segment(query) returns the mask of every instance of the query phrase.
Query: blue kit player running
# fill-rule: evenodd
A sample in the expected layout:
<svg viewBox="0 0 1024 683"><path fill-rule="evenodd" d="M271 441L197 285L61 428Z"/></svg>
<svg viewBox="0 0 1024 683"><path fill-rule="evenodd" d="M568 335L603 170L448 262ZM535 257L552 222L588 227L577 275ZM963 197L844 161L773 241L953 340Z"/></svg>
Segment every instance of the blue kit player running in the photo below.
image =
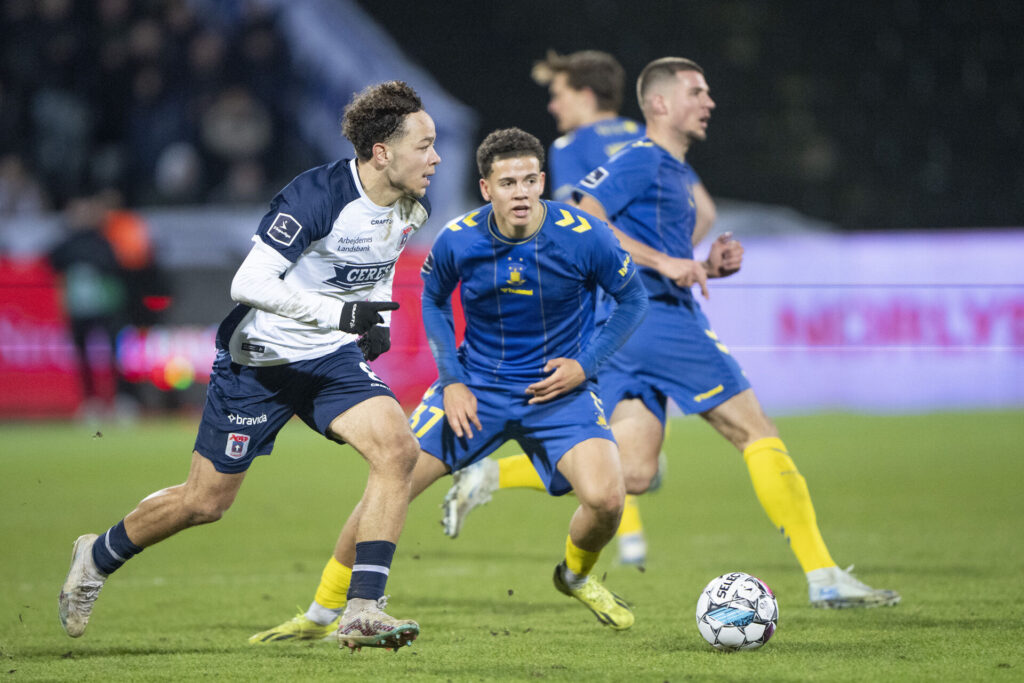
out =
<svg viewBox="0 0 1024 683"><path fill-rule="evenodd" d="M484 458L510 439L525 449L552 496L575 490L580 503L570 523L564 559L554 570L555 588L585 604L601 622L618 630L629 628L635 619L628 605L589 574L604 546L613 537L621 514L624 492L618 455L593 379L600 364L627 338L646 313L646 296L629 256L621 249L607 226L568 205L540 200L544 185L543 148L535 137L515 128L492 132L477 150L481 193L490 203L445 225L422 268L424 324L439 376L409 420L422 449L411 482L413 498L441 477ZM347 579L341 571L330 571L331 563L351 568L354 534L349 519L307 614L253 637L253 642L315 638L315 625L329 623L328 602L338 600ZM618 303L599 333L595 333L593 297L600 288ZM463 344L456 348L451 302L452 293L459 284L467 331Z"/></svg>
<svg viewBox="0 0 1024 683"><path fill-rule="evenodd" d="M217 352L187 482L148 495L132 512L102 535L84 534L74 544L71 567L59 599L59 617L70 637L82 636L98 593L108 576L134 555L188 527L218 520L232 503L254 458L271 453L277 433L294 414L332 441L351 444L370 464L367 484L352 531L356 570L350 581L348 609L341 619L337 635L340 645L399 648L416 637L420 627L413 621L394 619L381 610L386 577L405 518L412 472L419 450L403 412L387 385L374 375L365 362L388 350L393 268L408 239L429 217L425 192L440 160L434 149L435 127L412 88L396 81L369 87L354 97L344 111L343 132L353 144L358 159L337 161L302 173L275 197L253 240L255 244L232 280L231 295L239 304L221 325L217 337Z"/></svg>
<svg viewBox="0 0 1024 683"><path fill-rule="evenodd" d="M548 110L555 120L558 131L563 134L550 146L548 164L554 200L569 201L576 183L628 143L644 136L644 125L619 115L625 84L625 71L613 55L602 51L585 50L563 55L551 51L533 66L532 77L537 84L547 87L550 95ZM525 453L495 460L483 459L475 466L459 472L445 498L443 521L444 534L456 538L468 515L475 507L487 503L496 489L523 488L545 491L544 485ZM617 537L618 543L618 563L642 566L646 563L647 546L637 498L627 494ZM714 202L700 181L692 186L697 212L693 241L695 245L708 233L715 219L716 211ZM659 456L659 465L668 461L662 452ZM661 473L655 479L660 483Z"/></svg>
<svg viewBox="0 0 1024 683"><path fill-rule="evenodd" d="M692 143L704 140L714 105L702 69L690 60L671 57L653 61L638 77L637 95L647 123L647 135L588 174L576 187L580 208L610 222L636 261L650 299L650 313L636 333L601 369L602 396L612 411L611 422L620 445L627 492L644 493L657 469L657 456L663 435L668 397L687 414L699 414L743 454L758 497L772 522L785 536L808 578L810 602L817 607L867 607L896 604L901 596L893 591L872 589L836 566L820 534L807 486L733 356L712 329L689 289L697 283L707 297L707 278L727 276L740 268L743 246L724 235L713 243L707 262L694 261L692 244L696 210L692 189L697 180L685 157Z"/></svg>

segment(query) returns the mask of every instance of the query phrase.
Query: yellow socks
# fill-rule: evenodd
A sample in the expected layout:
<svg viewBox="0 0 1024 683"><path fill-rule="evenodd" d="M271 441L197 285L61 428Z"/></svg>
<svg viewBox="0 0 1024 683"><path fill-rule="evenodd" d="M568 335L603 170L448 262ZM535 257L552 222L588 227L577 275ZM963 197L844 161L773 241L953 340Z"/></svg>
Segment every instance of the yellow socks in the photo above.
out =
<svg viewBox="0 0 1024 683"><path fill-rule="evenodd" d="M547 491L528 456L524 454L506 457L498 460L499 470L499 488L530 488Z"/></svg>
<svg viewBox="0 0 1024 683"><path fill-rule="evenodd" d="M780 438L761 438L746 448L743 453L757 497L774 525L782 532L805 572L827 567L835 566L818 528L815 513L804 477L799 473Z"/></svg>
<svg viewBox="0 0 1024 683"><path fill-rule="evenodd" d="M339 609L345 606L347 601L347 591L351 581L352 569L343 565L332 556L328 561L322 573L321 579L314 598L316 603L329 609Z"/></svg>
<svg viewBox="0 0 1024 683"><path fill-rule="evenodd" d="M643 527L636 496L632 495L626 495L621 520L616 534L620 536L632 534L641 534L643 531Z"/></svg>
<svg viewBox="0 0 1024 683"><path fill-rule="evenodd" d="M572 578L581 578L588 575L596 563L600 555L600 551L590 551L584 550L576 546L572 541L571 536L567 536L565 558L566 567L571 574Z"/></svg>

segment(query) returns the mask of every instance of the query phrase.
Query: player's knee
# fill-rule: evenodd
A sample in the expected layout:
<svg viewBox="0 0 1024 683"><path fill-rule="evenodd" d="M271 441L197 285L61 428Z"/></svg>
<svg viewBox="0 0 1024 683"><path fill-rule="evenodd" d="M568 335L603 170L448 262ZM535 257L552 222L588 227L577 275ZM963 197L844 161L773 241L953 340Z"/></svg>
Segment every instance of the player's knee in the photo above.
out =
<svg viewBox="0 0 1024 683"><path fill-rule="evenodd" d="M645 493L649 488L657 473L657 460L652 463L637 463L628 468L625 468L623 473L626 493L633 495L639 495Z"/></svg>
<svg viewBox="0 0 1024 683"><path fill-rule="evenodd" d="M418 442L408 430L399 430L390 434L378 444L377 452L370 457L371 465L403 478L409 478L414 470L420 450Z"/></svg>
<svg viewBox="0 0 1024 683"><path fill-rule="evenodd" d="M623 487L617 485L608 487L595 495L589 496L586 503L593 513L600 521L603 526L613 526L617 524L623 510L625 491Z"/></svg>

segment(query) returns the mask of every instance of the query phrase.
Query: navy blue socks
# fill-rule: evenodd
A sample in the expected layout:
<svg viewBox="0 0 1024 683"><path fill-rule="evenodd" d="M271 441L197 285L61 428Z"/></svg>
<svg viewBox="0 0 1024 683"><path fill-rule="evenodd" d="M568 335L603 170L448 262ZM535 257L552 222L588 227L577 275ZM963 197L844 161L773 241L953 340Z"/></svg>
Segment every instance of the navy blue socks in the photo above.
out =
<svg viewBox="0 0 1024 683"><path fill-rule="evenodd" d="M129 539L125 530L123 519L98 538L92 548L93 559L97 567L104 573L108 575L117 569L129 559L143 550Z"/></svg>
<svg viewBox="0 0 1024 683"><path fill-rule="evenodd" d="M363 599L376 600L383 596L393 557L396 548L396 544L386 541L367 541L356 544L356 557L352 572L351 581L347 594L348 599Z"/></svg>

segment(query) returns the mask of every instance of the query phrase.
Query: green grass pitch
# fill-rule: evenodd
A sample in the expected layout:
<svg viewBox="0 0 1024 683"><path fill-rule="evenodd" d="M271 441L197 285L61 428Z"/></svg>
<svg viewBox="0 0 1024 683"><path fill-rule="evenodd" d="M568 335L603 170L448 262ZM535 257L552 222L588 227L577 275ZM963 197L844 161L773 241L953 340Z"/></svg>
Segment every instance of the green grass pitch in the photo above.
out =
<svg viewBox="0 0 1024 683"><path fill-rule="evenodd" d="M856 562L857 575L870 584L900 590L904 601L898 607L859 611L822 611L809 608L803 574L754 498L742 458L698 419L675 420L670 431L668 476L662 491L640 499L650 545L647 571L615 566L610 548L595 572L636 605L637 624L621 634L602 627L583 607L553 590L550 575L562 552L574 498L553 499L533 491L505 491L471 516L458 540L441 535L438 506L450 479L440 481L412 505L389 582L391 613L419 620L423 632L414 646L396 653L367 649L353 656L326 642L249 646L247 636L290 617L308 604L340 526L364 486L366 466L351 450L335 446L294 421L282 431L274 456L258 458L233 508L216 524L187 531L138 555L105 585L84 638L68 639L56 618L56 599L75 536L105 530L150 492L185 479L196 422L182 420L103 428L102 437L78 425L48 424L0 426L0 678L18 680L443 680L670 681L697 680L1024 680L1024 416L1019 411L891 417L836 415L779 419L780 430L809 484L826 541L841 566ZM712 577L733 569L754 573L775 589L780 605L779 631L761 651L731 654L714 651L700 638L693 619L699 589Z"/></svg>

